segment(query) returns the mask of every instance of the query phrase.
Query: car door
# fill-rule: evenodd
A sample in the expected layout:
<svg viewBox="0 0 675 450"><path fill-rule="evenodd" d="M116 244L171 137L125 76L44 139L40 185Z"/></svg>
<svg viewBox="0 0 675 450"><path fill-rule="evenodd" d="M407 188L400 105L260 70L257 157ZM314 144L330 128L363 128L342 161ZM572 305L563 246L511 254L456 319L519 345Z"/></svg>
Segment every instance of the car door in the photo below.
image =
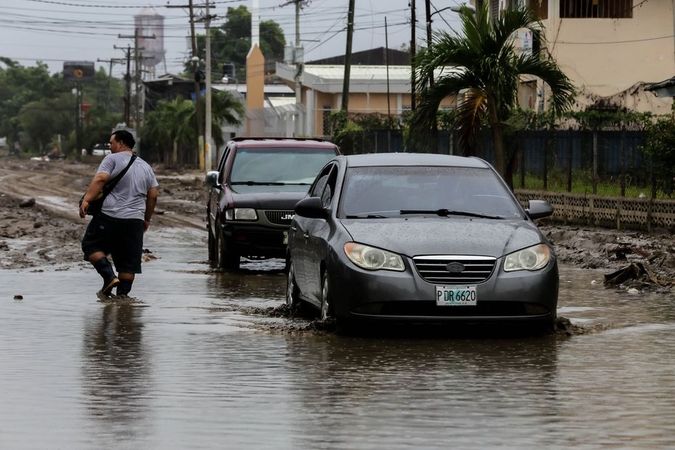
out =
<svg viewBox="0 0 675 450"><path fill-rule="evenodd" d="M305 234L305 248L306 254L304 258L304 262L305 266L304 270L307 278L307 294L320 305L321 300L321 295L322 277L321 264L325 259L328 252L328 240L330 236L331 225L329 220L319 218L315 219L310 219L306 225ZM332 208L336 184L337 174L337 168L334 164L330 169L325 183L318 196L321 198L323 207L330 211Z"/></svg>
<svg viewBox="0 0 675 450"><path fill-rule="evenodd" d="M219 232L217 228L218 224L218 219L220 212L220 202L223 192L223 184L225 180L226 163L230 153L230 149L228 146L224 151L219 162L217 169L219 173L218 176L218 186L210 190L208 207L209 215L208 219L211 230L214 230L214 233Z"/></svg>
<svg viewBox="0 0 675 450"><path fill-rule="evenodd" d="M311 285L309 277L307 261L308 253L308 230L312 227L312 223L315 219L300 216L296 214L291 225L289 232L289 248L291 251L292 260L296 279L296 283L301 293L311 299ZM331 172L332 165L328 165L318 174L316 180L310 188L308 195L310 197L321 197Z"/></svg>

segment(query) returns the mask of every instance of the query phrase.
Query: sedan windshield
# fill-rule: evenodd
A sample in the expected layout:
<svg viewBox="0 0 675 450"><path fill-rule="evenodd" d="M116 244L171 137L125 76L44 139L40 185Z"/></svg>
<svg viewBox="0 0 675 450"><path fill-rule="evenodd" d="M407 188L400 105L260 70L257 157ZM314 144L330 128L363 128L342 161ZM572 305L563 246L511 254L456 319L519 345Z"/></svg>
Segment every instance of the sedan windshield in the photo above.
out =
<svg viewBox="0 0 675 450"><path fill-rule="evenodd" d="M497 219L522 217L521 210L501 180L489 169L463 167L423 167L419 166L389 167L363 167L351 168L346 175L340 204L342 215L349 218L378 218L398 216L430 215L443 217L456 216L491 218Z"/></svg>
<svg viewBox="0 0 675 450"><path fill-rule="evenodd" d="M272 186L281 186L289 190L307 191L319 171L329 160L335 156L335 151L329 148L310 148L294 147L282 148L277 147L273 148L243 148L238 150L233 163L230 178L230 185L241 187L248 187L252 186L260 188Z"/></svg>

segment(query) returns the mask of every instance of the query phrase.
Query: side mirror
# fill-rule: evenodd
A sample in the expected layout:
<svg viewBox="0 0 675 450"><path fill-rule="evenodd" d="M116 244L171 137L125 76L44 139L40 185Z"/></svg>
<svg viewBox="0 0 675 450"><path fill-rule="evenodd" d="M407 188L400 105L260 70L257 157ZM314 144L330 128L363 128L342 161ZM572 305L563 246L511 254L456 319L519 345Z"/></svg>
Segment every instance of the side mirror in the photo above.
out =
<svg viewBox="0 0 675 450"><path fill-rule="evenodd" d="M308 197L299 201L295 206L294 210L296 214L303 217L312 218L318 218L327 219L329 215L328 210L324 208L320 197Z"/></svg>
<svg viewBox="0 0 675 450"><path fill-rule="evenodd" d="M212 188L221 186L220 185L219 181L218 183L219 172L217 171L210 171L206 173L205 180L206 184Z"/></svg>
<svg viewBox="0 0 675 450"><path fill-rule="evenodd" d="M553 213L553 208L547 201L539 200L529 200L528 207L525 211L529 217L533 220L539 219L551 216Z"/></svg>

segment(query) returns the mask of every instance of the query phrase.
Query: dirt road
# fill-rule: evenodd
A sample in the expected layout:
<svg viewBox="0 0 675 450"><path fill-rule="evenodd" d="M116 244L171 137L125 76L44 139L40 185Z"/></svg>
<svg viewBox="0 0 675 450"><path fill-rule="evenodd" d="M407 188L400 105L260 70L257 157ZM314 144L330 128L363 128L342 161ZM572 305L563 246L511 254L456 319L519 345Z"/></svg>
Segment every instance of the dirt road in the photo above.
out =
<svg viewBox="0 0 675 450"><path fill-rule="evenodd" d="M80 163L75 161L36 161L1 158L0 163L0 257L0 268L23 268L72 263L81 260L80 241L89 219L80 219L78 215L78 201L95 172L97 165ZM204 177L201 171L175 171L156 167L155 171L160 185L159 201L150 227L190 227L204 229L206 188L203 181Z"/></svg>

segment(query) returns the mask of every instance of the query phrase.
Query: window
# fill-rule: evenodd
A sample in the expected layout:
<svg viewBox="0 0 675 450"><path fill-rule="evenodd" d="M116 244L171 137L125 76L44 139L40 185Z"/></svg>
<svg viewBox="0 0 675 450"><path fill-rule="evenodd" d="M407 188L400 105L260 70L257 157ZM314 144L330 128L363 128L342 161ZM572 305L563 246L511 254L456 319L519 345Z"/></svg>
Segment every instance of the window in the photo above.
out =
<svg viewBox="0 0 675 450"><path fill-rule="evenodd" d="M548 19L548 0L530 0L529 5L532 10L540 19L544 20Z"/></svg>
<svg viewBox="0 0 675 450"><path fill-rule="evenodd" d="M560 7L560 17L564 18L633 18L633 0L561 0Z"/></svg>

